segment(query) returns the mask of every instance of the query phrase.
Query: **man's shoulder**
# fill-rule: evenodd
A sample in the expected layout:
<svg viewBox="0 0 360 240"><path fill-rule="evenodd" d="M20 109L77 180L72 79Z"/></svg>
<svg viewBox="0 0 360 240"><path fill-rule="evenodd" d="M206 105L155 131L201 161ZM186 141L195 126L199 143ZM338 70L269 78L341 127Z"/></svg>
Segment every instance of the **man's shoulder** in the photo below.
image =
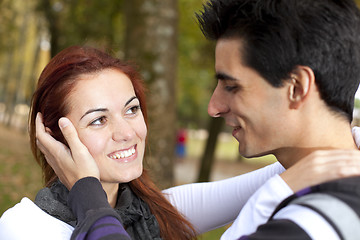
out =
<svg viewBox="0 0 360 240"><path fill-rule="evenodd" d="M276 219L269 222L258 227L257 231L255 233L241 237L239 240L277 240L281 239L302 240L311 240L312 238L297 224L291 220L287 219Z"/></svg>
<svg viewBox="0 0 360 240"><path fill-rule="evenodd" d="M321 184L305 188L295 193L284 200L279 204L273 215L279 210L283 208L296 199L306 196L320 193L332 196L352 206L360 208L360 200L359 202L360 194L360 176L358 177L344 178L326 182ZM360 210L358 213L360 214Z"/></svg>
<svg viewBox="0 0 360 240"><path fill-rule="evenodd" d="M282 202L277 208L271 218L272 221L278 224L280 219L284 219L289 220L302 228L307 234L316 239L325 235L334 236L330 238L334 240L336 236L347 236L347 233L353 233L355 228L360 228L360 223L359 219L360 213L360 177L350 177L331 181L304 189L294 194Z"/></svg>
<svg viewBox="0 0 360 240"><path fill-rule="evenodd" d="M339 179L327 182L311 187L311 192L324 192L330 194L336 193L341 192L339 193L347 194L351 193L354 196L360 196L360 176L356 176L358 177L352 177Z"/></svg>
<svg viewBox="0 0 360 240"><path fill-rule="evenodd" d="M360 177L351 177L349 178L345 178L331 181L311 187L311 190L309 194L318 193L326 194L336 198L342 201L349 206L360 216Z"/></svg>

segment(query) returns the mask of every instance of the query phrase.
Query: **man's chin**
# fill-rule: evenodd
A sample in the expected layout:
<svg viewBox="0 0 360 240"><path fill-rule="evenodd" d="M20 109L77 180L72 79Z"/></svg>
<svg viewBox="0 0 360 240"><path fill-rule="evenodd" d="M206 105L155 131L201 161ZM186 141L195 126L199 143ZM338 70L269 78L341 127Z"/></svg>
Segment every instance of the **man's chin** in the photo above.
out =
<svg viewBox="0 0 360 240"><path fill-rule="evenodd" d="M250 151L245 149L241 149L239 145L239 154L244 157L247 158L252 159L250 158L255 158L262 157L271 153L263 152Z"/></svg>

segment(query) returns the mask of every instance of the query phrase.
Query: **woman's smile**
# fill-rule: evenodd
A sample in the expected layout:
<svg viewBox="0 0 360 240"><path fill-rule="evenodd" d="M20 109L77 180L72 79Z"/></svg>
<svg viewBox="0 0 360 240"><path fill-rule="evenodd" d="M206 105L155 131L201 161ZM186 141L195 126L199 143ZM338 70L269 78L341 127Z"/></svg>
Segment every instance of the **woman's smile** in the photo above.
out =
<svg viewBox="0 0 360 240"><path fill-rule="evenodd" d="M120 150L113 152L109 154L108 155L109 158L116 160L121 160L121 162L129 162L135 159L136 159L137 155L136 148L137 145L135 145L125 150Z"/></svg>

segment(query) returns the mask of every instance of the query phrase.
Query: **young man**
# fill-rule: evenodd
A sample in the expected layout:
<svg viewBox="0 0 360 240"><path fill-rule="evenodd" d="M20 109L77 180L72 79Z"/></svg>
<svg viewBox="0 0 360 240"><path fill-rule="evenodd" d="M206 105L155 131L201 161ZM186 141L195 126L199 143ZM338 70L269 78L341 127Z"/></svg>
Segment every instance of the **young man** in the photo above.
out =
<svg viewBox="0 0 360 240"><path fill-rule="evenodd" d="M354 96L360 78L359 13L353 1L347 0L338 1L334 0L211 0L198 17L204 33L209 38L217 41L216 50L216 74L219 81L209 104L209 114L215 117L224 117L228 125L234 128L233 135L239 142L239 151L242 155L250 157L273 153L285 168L289 168L314 151L324 149L356 149L350 129ZM270 221L256 230L240 224L241 218L248 213L242 212L229 230L224 234L223 239L239 239L246 229L248 233L256 232L248 236L243 236L244 239L338 239L340 235L320 214L307 208L291 204L276 213ZM354 209L359 209L359 178L348 178L312 187L308 192L316 190L337 197ZM95 235L94 239L106 236L110 239L128 239L117 219L110 211L97 215L98 221L83 222L84 228L79 230L78 239L85 239L102 227L117 224L118 235L108 236L103 230L102 235ZM82 171L83 176L93 176L86 171L86 164L92 157L85 154L80 161L70 159L70 168L61 170L66 159L50 159L52 165L61 179L66 179L67 171ZM50 156L59 149L47 141L42 130L41 137L44 151ZM264 196L266 190L262 189L253 196L248 204L252 205L268 200ZM86 177L73 186L79 191L88 191L91 187ZM73 133L67 140L76 152L81 145ZM105 207L100 198L98 206L87 210L88 206L79 206L80 210L93 212ZM97 186L101 193L101 188L94 182L91 186ZM81 170L76 170L77 161ZM248 206L248 212L255 209ZM342 219L351 220L347 215ZM107 215L111 218L102 218Z"/></svg>
<svg viewBox="0 0 360 240"><path fill-rule="evenodd" d="M233 135L239 143L239 153L246 157L252 157L273 154L284 167L288 168L313 151L321 149L356 149L351 133L351 124L355 92L358 87L360 78L360 13L353 0L210 0L198 16L202 31L206 37L216 41L216 62L215 67L218 84L209 103L208 112L212 117L223 117L228 125L233 128ZM355 218L359 222L360 204L360 178L356 177L326 183L299 193L282 203L282 208L264 225L260 226L256 232L240 239L329 239L347 238L333 221L327 221L320 211L315 211L306 204L287 204L293 198L308 194L307 198L316 192L336 197L334 201L341 200L351 213L354 209L357 214ZM237 229L242 227L236 223L224 234L223 239L235 239L239 238ZM344 221L352 222L349 215L344 213L337 215ZM332 199L320 202L319 207L336 206L329 203ZM253 198L262 199L259 194Z"/></svg>

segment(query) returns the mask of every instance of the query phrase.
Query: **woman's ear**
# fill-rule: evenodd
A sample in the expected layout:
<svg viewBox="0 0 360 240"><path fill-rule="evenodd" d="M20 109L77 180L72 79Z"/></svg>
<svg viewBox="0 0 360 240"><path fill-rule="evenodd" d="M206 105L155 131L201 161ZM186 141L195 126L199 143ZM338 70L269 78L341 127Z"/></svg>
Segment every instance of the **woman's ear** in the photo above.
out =
<svg viewBox="0 0 360 240"><path fill-rule="evenodd" d="M315 78L314 73L312 69L306 66L297 66L292 72L290 76L291 76L291 80L289 83L288 99L289 99L291 107L294 108L298 108L307 98L310 92L310 91L315 83Z"/></svg>

